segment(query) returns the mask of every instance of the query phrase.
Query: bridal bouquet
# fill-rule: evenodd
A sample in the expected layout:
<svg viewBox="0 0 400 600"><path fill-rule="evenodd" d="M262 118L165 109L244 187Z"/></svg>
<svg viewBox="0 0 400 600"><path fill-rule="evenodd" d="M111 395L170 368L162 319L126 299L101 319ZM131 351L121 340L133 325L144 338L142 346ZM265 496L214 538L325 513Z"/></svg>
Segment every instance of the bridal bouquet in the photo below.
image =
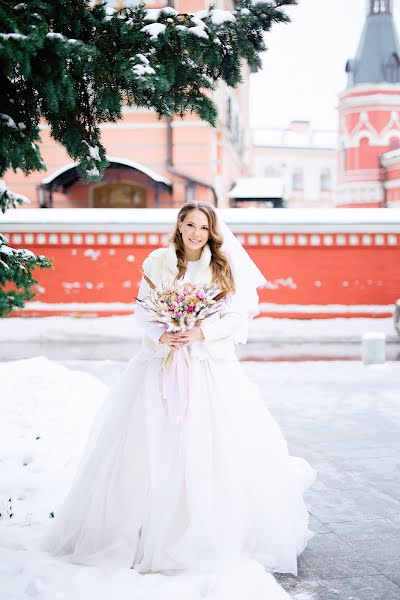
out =
<svg viewBox="0 0 400 600"><path fill-rule="evenodd" d="M138 303L153 316L153 321L168 332L174 332L183 331L199 325L204 319L213 314L220 311L225 301L225 294L214 284L196 284L188 282L180 285L174 285L162 284L161 288L157 289L154 284L150 285L151 291L145 299L137 299ZM146 277L147 283L151 281Z"/></svg>
<svg viewBox="0 0 400 600"><path fill-rule="evenodd" d="M226 301L226 293L221 291L216 285L207 283L201 284L196 284L189 282L182 284L162 284L158 289L144 273L143 273L145 279L150 287L150 292L144 299L137 298L137 303L152 316L152 321L168 332L184 331L200 325L204 319L220 311ZM167 405L168 414L179 422L187 411L189 400L189 355L186 347L179 349L171 349L161 364L163 377L163 397Z"/></svg>

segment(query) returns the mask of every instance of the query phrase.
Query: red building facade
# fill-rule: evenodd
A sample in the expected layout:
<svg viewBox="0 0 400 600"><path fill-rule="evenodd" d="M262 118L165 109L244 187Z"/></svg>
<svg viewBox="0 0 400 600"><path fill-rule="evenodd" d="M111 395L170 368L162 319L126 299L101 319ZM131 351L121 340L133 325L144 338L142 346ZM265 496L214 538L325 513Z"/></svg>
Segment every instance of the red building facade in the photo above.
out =
<svg viewBox="0 0 400 600"><path fill-rule="evenodd" d="M393 200L397 194L387 191L393 189L393 184L386 184L391 177L392 162L385 160L385 154L400 147L400 45L393 17L393 0L369 0L366 21L355 59L349 60L346 66L348 77L348 88L340 95L339 108L339 145L338 178L336 205L343 207L385 207L394 205Z"/></svg>

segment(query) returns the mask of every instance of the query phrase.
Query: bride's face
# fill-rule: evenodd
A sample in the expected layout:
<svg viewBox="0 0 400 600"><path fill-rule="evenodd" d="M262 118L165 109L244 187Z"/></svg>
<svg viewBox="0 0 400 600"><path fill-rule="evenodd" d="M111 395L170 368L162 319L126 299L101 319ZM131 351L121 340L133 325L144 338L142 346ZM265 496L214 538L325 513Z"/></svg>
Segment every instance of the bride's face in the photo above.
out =
<svg viewBox="0 0 400 600"><path fill-rule="evenodd" d="M200 210L194 209L187 214L184 220L179 223L179 230L182 234L182 238L185 249L192 253L198 251L200 251L207 242L209 237L209 228L208 219L205 213Z"/></svg>

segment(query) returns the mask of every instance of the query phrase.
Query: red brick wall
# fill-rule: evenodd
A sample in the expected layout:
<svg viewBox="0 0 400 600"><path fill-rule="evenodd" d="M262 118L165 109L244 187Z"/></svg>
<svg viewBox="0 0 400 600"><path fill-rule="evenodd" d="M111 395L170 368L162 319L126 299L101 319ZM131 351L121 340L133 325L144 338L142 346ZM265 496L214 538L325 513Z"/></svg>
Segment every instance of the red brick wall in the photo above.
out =
<svg viewBox="0 0 400 600"><path fill-rule="evenodd" d="M305 223L269 222L268 215L276 215L278 211L259 210L252 213L260 216L260 222L246 223L246 209L240 209L244 221L231 226L268 280L266 287L260 290L261 313L281 316L388 315L400 294L400 216L390 219L391 225L364 225L350 222L333 225L321 223L313 225ZM128 222L114 223L118 210L110 212L110 223L43 224L37 223L18 225L9 217L2 229L8 236L10 245L16 247L28 247L36 253L52 257L54 262L54 270L38 272L39 292L35 300L42 305L30 304L22 314L118 314L131 312L140 279L140 270L143 260L151 250L165 244L172 222L156 225L142 222L139 215L144 214L134 209L125 214L133 215ZM45 217L51 211L36 211ZM279 212L287 218L290 210ZM328 212L320 210L321 218ZM379 215L388 211L375 210Z"/></svg>

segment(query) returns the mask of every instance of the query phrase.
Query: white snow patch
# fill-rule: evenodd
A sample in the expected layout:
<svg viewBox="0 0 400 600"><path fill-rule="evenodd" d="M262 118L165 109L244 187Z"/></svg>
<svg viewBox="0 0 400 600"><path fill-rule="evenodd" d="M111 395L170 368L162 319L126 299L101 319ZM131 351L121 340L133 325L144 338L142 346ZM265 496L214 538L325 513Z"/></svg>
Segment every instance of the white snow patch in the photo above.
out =
<svg viewBox="0 0 400 600"><path fill-rule="evenodd" d="M99 148L97 145L93 147L91 146L88 147L90 159L91 158L95 160L100 161Z"/></svg>
<svg viewBox="0 0 400 600"><path fill-rule="evenodd" d="M140 76L147 75L155 74L155 70L151 67L147 65L139 64L132 66L132 69L136 75Z"/></svg>
<svg viewBox="0 0 400 600"><path fill-rule="evenodd" d="M7 256L12 256L17 252L12 248L11 248L6 245L1 245L0 248L0 253L1 253Z"/></svg>
<svg viewBox="0 0 400 600"><path fill-rule="evenodd" d="M224 10L218 9L214 9L210 11L211 15L211 20L213 24L218 25L222 24L226 22L235 22L236 18L232 12Z"/></svg>
<svg viewBox="0 0 400 600"><path fill-rule="evenodd" d="M188 33L190 33L200 38L209 39L209 37L208 35L203 28L199 26L194 26L196 27L191 27L187 29Z"/></svg>
<svg viewBox="0 0 400 600"><path fill-rule="evenodd" d="M96 166L94 168L86 170L86 175L89 177L98 177L99 175L99 171Z"/></svg>
<svg viewBox="0 0 400 600"><path fill-rule="evenodd" d="M143 54L140 53L136 55L136 59L137 58L143 63L146 65L149 65L149 59ZM135 57L131 58L134 60Z"/></svg>
<svg viewBox="0 0 400 600"><path fill-rule="evenodd" d="M201 10L190 13L189 14L192 18L201 19L203 19L210 15L210 11L208 10L203 9Z"/></svg>
<svg viewBox="0 0 400 600"><path fill-rule="evenodd" d="M280 278L273 280L268 280L266 284L262 286L265 289L271 289L275 290L280 288L281 287L293 289L297 289L297 285L291 276L287 278Z"/></svg>
<svg viewBox="0 0 400 600"><path fill-rule="evenodd" d="M157 23L153 23L143 27L141 30L149 34L152 40L153 39L157 39L159 35L164 33L166 28L166 24Z"/></svg>
<svg viewBox="0 0 400 600"><path fill-rule="evenodd" d="M198 21L209 17L214 25L219 25L226 22L235 22L236 18L232 12L224 10L218 9L206 10L201 10L190 13L192 20L198 23Z"/></svg>
<svg viewBox="0 0 400 600"><path fill-rule="evenodd" d="M18 129L17 125L16 124L12 118L8 115L1 113L0 114L0 118L2 118L5 122L4 124L9 127L14 129Z"/></svg>
<svg viewBox="0 0 400 600"><path fill-rule="evenodd" d="M161 14L162 13L166 15L168 15L175 16L179 14L174 8L170 7L162 7L164 8L156 9L148 9L145 11L145 15L144 20L149 21L156 21L160 18Z"/></svg>
<svg viewBox="0 0 400 600"><path fill-rule="evenodd" d="M89 257L93 260L95 261L96 260L101 256L101 250L96 250L89 248L91 249L87 249L84 251L84 255Z"/></svg>
<svg viewBox="0 0 400 600"><path fill-rule="evenodd" d="M14 39L16 40L27 39L27 36L19 33L13 32L15 33L0 33L0 38L5 39Z"/></svg>
<svg viewBox="0 0 400 600"><path fill-rule="evenodd" d="M48 32L50 33L46 34L46 37L52 39L57 39L64 40L66 39L64 35L60 33L56 32Z"/></svg>

